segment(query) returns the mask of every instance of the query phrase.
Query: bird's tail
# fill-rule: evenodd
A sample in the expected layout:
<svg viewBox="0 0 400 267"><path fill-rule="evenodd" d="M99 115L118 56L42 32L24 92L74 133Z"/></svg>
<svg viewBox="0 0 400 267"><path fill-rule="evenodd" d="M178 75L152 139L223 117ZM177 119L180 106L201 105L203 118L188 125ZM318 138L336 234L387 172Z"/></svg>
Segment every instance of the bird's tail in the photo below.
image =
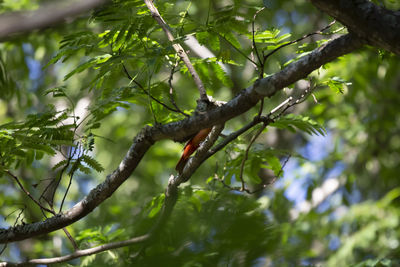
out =
<svg viewBox="0 0 400 267"><path fill-rule="evenodd" d="M184 157L184 156L183 154L176 166L175 170L178 171L179 175L180 174L183 172L184 166L185 166L187 161L188 161L188 158Z"/></svg>

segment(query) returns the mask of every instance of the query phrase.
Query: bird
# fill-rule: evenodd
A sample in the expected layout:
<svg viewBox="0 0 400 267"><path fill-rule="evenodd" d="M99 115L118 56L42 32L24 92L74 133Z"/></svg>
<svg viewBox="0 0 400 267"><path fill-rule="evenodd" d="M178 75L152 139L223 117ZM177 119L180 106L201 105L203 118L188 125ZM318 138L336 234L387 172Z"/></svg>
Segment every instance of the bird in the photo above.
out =
<svg viewBox="0 0 400 267"><path fill-rule="evenodd" d="M206 128L201 130L194 136L194 137L187 142L184 148L184 150L181 157L176 166L175 170L180 174L182 173L186 163L191 155L195 152L200 145L201 142L207 137L210 132L212 128Z"/></svg>

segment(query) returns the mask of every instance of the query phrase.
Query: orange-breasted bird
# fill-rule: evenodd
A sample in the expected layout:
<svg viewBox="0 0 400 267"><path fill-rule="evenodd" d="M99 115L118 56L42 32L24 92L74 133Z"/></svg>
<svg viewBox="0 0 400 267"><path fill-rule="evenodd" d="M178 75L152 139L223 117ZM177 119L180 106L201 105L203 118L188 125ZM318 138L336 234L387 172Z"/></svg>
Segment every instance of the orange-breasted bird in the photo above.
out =
<svg viewBox="0 0 400 267"><path fill-rule="evenodd" d="M183 153L178 163L177 164L175 169L177 170L179 174L181 174L183 170L185 165L189 158L197 149L200 145L201 142L207 137L210 132L212 128L207 128L201 130L191 139L185 145Z"/></svg>

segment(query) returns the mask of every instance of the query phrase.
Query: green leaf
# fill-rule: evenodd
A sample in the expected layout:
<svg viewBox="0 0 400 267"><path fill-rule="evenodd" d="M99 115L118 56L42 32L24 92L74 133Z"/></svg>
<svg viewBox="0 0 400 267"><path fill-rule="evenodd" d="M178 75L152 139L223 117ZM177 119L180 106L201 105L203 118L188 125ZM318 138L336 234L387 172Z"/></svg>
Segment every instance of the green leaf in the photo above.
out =
<svg viewBox="0 0 400 267"><path fill-rule="evenodd" d="M98 161L91 157L87 155L83 155L81 158L83 162L84 162L89 166L94 169L98 172L100 172L104 171L104 169Z"/></svg>
<svg viewBox="0 0 400 267"><path fill-rule="evenodd" d="M112 57L110 54L103 54L105 55L100 55L90 59L88 61L81 64L79 66L69 73L64 77L64 81L68 80L70 77L77 73L79 73L85 70L98 64L104 63Z"/></svg>
<svg viewBox="0 0 400 267"><path fill-rule="evenodd" d="M65 91L66 87L65 86L62 86L58 87L52 88L45 90L45 95L52 93L53 95L53 97L66 97L66 95Z"/></svg>
<svg viewBox="0 0 400 267"><path fill-rule="evenodd" d="M265 44L268 46L263 47L263 50L271 50L276 49L276 48L285 44L289 43L289 41L284 42L282 42L291 37L291 34L289 33L284 34L279 36L281 30L277 29L271 29L273 30L268 30L261 32L256 33L254 36L254 42L259 43ZM248 35L248 38L252 40L253 36L252 35Z"/></svg>
<svg viewBox="0 0 400 267"><path fill-rule="evenodd" d="M233 83L229 76L218 63L211 63L211 66L213 70L213 72L216 76L218 80L222 82L222 84L223 84L228 87L232 87L233 85Z"/></svg>
<svg viewBox="0 0 400 267"><path fill-rule="evenodd" d="M153 198L150 205L151 209L148 215L149 218L152 218L158 214L162 207L164 202L165 196L166 195L162 194L158 196Z"/></svg>
<svg viewBox="0 0 400 267"><path fill-rule="evenodd" d="M274 122L269 125L280 129L286 129L296 133L296 129L306 132L307 134L314 135L320 135L324 136L326 135L326 131L324 127L315 121L308 117L299 115L290 114L280 118Z"/></svg>
<svg viewBox="0 0 400 267"><path fill-rule="evenodd" d="M269 40L273 40L279 35L280 31L279 29L273 29L271 30L267 30L260 32L255 33L254 36L254 41L256 42L260 42L260 41L264 42ZM247 35L250 37L252 37L252 35Z"/></svg>
<svg viewBox="0 0 400 267"><path fill-rule="evenodd" d="M87 167L82 165L83 164L79 164L78 169L83 173L89 175L91 173L91 169Z"/></svg>
<svg viewBox="0 0 400 267"><path fill-rule="evenodd" d="M350 85L352 84L344 80L339 77L331 77L326 83L329 87L331 89L337 92L343 94L344 92L344 88L343 90L344 85Z"/></svg>
<svg viewBox="0 0 400 267"><path fill-rule="evenodd" d="M201 44L208 47L209 48L213 49L214 51L218 51L220 48L219 36L212 32L203 31L201 32L197 32L196 34L196 38L199 42Z"/></svg>
<svg viewBox="0 0 400 267"><path fill-rule="evenodd" d="M54 155L56 154L53 148L49 146L41 144L33 143L29 142L25 142L19 147L22 149L28 149L39 150L44 152L50 155Z"/></svg>
<svg viewBox="0 0 400 267"><path fill-rule="evenodd" d="M90 242L94 242L99 243L97 242L103 243L107 242L107 240L106 236L102 233L102 229L99 227L95 227L97 228L93 228L85 229L79 232L80 233L76 236L76 240L80 243L83 241Z"/></svg>
<svg viewBox="0 0 400 267"><path fill-rule="evenodd" d="M241 49L241 45L240 42L239 42L237 37L231 32L224 32L222 35L225 40L234 47L238 49Z"/></svg>
<svg viewBox="0 0 400 267"><path fill-rule="evenodd" d="M388 192L377 204L379 206L383 208L384 208L392 203L394 200L399 198L400 196L400 187L396 187Z"/></svg>
<svg viewBox="0 0 400 267"><path fill-rule="evenodd" d="M107 237L109 241L112 241L124 235L126 231L124 230L126 229L115 229L117 230L107 232Z"/></svg>
<svg viewBox="0 0 400 267"><path fill-rule="evenodd" d="M68 162L68 160L64 160L66 159L60 161L52 167L52 170L55 170L61 167L64 167Z"/></svg>
<svg viewBox="0 0 400 267"><path fill-rule="evenodd" d="M282 174L282 166L278 157L272 154L266 154L265 157L266 163L268 164L264 165L264 166L269 169L271 169L274 173L275 176L281 176Z"/></svg>

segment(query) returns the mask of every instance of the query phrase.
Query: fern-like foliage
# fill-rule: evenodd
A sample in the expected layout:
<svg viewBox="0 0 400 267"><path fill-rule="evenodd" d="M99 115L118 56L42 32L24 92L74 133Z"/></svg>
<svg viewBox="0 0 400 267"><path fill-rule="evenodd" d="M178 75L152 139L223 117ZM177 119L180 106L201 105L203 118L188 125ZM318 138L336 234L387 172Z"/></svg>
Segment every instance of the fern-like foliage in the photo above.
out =
<svg viewBox="0 0 400 267"><path fill-rule="evenodd" d="M299 130L311 135L320 135L324 136L326 135L326 131L324 127L317 122L310 118L306 116L297 115L291 114L290 114L280 118L274 122L269 125L280 129L286 129L292 132L296 132Z"/></svg>
<svg viewBox="0 0 400 267"><path fill-rule="evenodd" d="M6 124L0 125L0 165L4 168L10 168L12 164L17 163L17 166L24 161L26 164L30 165L34 159L41 159L44 154L54 155L61 145L73 146L75 124L62 124L63 121L70 117L67 111L58 112L53 110L44 113L32 115L28 115L25 121L19 122L11 122Z"/></svg>
<svg viewBox="0 0 400 267"><path fill-rule="evenodd" d="M92 157L88 155L83 155L80 159L90 167L98 172L102 172L104 169L98 161Z"/></svg>

